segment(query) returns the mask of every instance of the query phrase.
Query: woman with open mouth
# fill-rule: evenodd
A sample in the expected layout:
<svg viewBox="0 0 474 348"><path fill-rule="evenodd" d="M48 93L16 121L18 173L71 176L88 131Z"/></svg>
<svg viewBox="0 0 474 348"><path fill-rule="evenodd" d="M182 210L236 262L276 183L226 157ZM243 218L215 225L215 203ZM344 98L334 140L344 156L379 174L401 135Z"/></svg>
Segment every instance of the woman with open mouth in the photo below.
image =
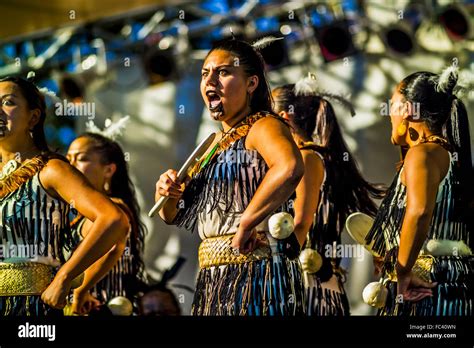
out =
<svg viewBox="0 0 474 348"><path fill-rule="evenodd" d="M0 176L0 245L2 249L14 247L33 246L38 253L34 255L0 255L0 316L26 316L61 315L74 279L108 251L128 233L128 223L124 213L105 196L92 188L83 176L68 163L66 159L50 151L46 142L43 127L46 116L46 106L44 96L32 82L17 77L8 77L0 80L0 116L2 132L0 138L1 171ZM72 247L72 238L69 228L68 215L71 205L94 223L89 233L66 262L66 254Z"/></svg>
<svg viewBox="0 0 474 348"><path fill-rule="evenodd" d="M192 172L191 177L184 183L177 181L177 172L171 169L161 175L156 187L156 198L163 196L170 198L159 214L165 222L192 230L196 227L202 240L199 250L200 267L192 309L192 315L294 315L303 314L303 288L299 262L293 258L298 255L299 246L293 233L287 240L278 242L268 235L268 218L276 211L288 211L290 207L288 202L303 174L303 165L301 155L284 120L272 112L271 94L265 77L263 59L257 49L242 41L231 39L217 42L208 54L202 67L201 91L203 99L213 119L221 123L222 131ZM242 156L225 156L232 153L245 153L244 158L253 158L255 163L233 160ZM293 246L296 241L296 252L283 246ZM257 156L249 156L250 152L256 152Z"/></svg>

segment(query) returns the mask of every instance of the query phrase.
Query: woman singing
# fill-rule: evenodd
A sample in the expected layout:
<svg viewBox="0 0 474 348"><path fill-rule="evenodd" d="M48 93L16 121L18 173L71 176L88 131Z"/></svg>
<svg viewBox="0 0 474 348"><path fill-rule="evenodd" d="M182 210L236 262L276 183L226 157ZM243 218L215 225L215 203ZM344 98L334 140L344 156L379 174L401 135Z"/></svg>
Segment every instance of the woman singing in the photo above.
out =
<svg viewBox="0 0 474 348"><path fill-rule="evenodd" d="M267 220L276 210L287 210L287 200L294 191L303 174L303 165L300 153L285 122L272 112L271 95L265 78L263 59L259 53L252 45L233 39L217 42L206 57L202 68L201 93L213 119L221 123L223 130L217 137L217 141L195 169L191 179L184 188L176 178L176 171L170 170L162 174L157 184L157 197L166 196L171 198L159 214L165 222L193 230L196 225L202 240L199 250L200 271L198 276L192 311L193 315L295 315L303 313L303 287L298 260L290 260L278 245L269 240Z"/></svg>

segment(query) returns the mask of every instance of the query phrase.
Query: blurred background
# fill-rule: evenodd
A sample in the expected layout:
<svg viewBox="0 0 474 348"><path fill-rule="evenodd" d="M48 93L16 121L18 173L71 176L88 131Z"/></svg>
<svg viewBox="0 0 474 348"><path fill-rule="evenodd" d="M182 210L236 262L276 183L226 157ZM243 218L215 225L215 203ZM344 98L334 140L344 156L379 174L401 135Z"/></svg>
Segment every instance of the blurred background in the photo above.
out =
<svg viewBox="0 0 474 348"><path fill-rule="evenodd" d="M101 129L107 119L117 120L127 114L132 119L119 141L123 148L139 195L143 218L148 228L145 255L147 273L151 282L159 281L164 271L172 266L181 255L187 261L171 284L184 313L189 313L193 295L186 287L193 288L197 269L198 235L166 225L159 218L149 219L145 216L154 203L155 183L161 173L170 168L177 169L200 140L219 126L209 119L199 92L200 72L204 57L214 41L230 35L230 27L236 37L251 41L269 35L284 38L263 50L271 87L295 82L310 71L315 73L322 89L347 96L354 104L357 113L355 117L335 103L337 115L346 139L365 177L372 182L389 184L395 173L395 164L399 159L398 150L390 144L390 120L382 115L396 84L408 74L422 70L439 73L450 64L461 68L461 80L474 82L474 33L473 28L474 0L458 1L426 0L413 1L379 0L316 1L228 0L190 1L142 0L49 0L0 0L2 23L0 27L0 77L15 75L25 77L31 71L36 72L36 83L55 92L66 110L70 105L90 105L87 111L71 108L72 112L60 112L53 106L47 120L46 133L50 146L64 154L74 138L85 129L85 123L91 119ZM372 309L362 302L361 291L372 279L372 262L368 253L343 260L349 272L346 284L353 315L373 314ZM473 135L474 93L471 88L462 97L468 109ZM343 242L353 244L346 233Z"/></svg>

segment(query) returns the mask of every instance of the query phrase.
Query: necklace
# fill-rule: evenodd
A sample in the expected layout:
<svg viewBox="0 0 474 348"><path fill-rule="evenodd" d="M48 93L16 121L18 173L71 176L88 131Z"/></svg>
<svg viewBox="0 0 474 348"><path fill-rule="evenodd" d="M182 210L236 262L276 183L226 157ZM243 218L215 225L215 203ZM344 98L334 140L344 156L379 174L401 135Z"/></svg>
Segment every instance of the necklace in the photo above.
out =
<svg viewBox="0 0 474 348"><path fill-rule="evenodd" d="M8 176L12 173L18 168L19 162L17 162L17 161L13 159L9 161L3 166L2 171L0 174L0 180L4 180L3 179Z"/></svg>
<svg viewBox="0 0 474 348"><path fill-rule="evenodd" d="M214 146L209 153L201 163L200 163L198 171L199 171L208 163L209 163L216 153L220 147L224 140L231 136L233 131L236 131L243 123L244 125L246 120L247 121L248 116L245 117L245 118L240 121L226 132L222 134L221 138Z"/></svg>
<svg viewBox="0 0 474 348"><path fill-rule="evenodd" d="M434 134L426 137L423 137L420 141L420 143L434 143L438 144L447 150L451 149L451 145L449 144L448 140L443 137L439 135Z"/></svg>
<svg viewBox="0 0 474 348"><path fill-rule="evenodd" d="M7 162L3 167L0 173L0 180L3 180L17 170L17 169L33 159L34 158L38 156L36 155L30 159L24 160L26 161L21 162L16 159L12 159ZM32 151L26 152L24 157L38 151L34 150L36 151Z"/></svg>

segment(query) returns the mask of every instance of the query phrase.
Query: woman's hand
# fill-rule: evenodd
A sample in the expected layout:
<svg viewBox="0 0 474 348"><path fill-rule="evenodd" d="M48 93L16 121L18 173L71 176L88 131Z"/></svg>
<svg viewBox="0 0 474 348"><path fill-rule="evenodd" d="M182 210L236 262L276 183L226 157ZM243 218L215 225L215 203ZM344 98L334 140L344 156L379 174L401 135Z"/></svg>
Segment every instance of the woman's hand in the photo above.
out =
<svg viewBox="0 0 474 348"><path fill-rule="evenodd" d="M411 271L407 272L401 272L397 271L397 294L402 296L403 301L407 301L416 302L421 300L427 297L432 296L432 288L436 287L437 283L431 283L424 281L421 279Z"/></svg>
<svg viewBox="0 0 474 348"><path fill-rule="evenodd" d="M167 197L170 199L168 201L159 212L160 217L162 218L165 223L170 224L172 223L178 212L177 204L179 199L181 199L184 192L184 189L191 179L189 176L185 178L184 184L178 181L178 174L174 169L170 169L162 174L156 184L155 201L157 201L162 197Z"/></svg>
<svg viewBox="0 0 474 348"><path fill-rule="evenodd" d="M168 197L174 199L179 199L182 197L184 190L183 184L179 182L178 178L178 174L174 169L170 169L163 173L160 177L156 184L155 201L158 201L162 197ZM189 182L190 178L188 176L185 181L185 185Z"/></svg>
<svg viewBox="0 0 474 348"><path fill-rule="evenodd" d="M81 315L84 315L89 313L93 310L101 305L101 302L87 291L83 291L79 289L74 291L72 307L73 313Z"/></svg>
<svg viewBox="0 0 474 348"><path fill-rule="evenodd" d="M237 251L241 254L247 254L252 252L259 247L266 245L266 243L258 238L257 230L255 228L250 231L245 231L241 229L236 233L232 241L231 246L233 250Z"/></svg>
<svg viewBox="0 0 474 348"><path fill-rule="evenodd" d="M59 309L63 309L66 304L66 298L70 291L71 285L71 281L66 278L62 274L58 273L55 277L51 283L41 295L41 299L44 303L53 308Z"/></svg>

